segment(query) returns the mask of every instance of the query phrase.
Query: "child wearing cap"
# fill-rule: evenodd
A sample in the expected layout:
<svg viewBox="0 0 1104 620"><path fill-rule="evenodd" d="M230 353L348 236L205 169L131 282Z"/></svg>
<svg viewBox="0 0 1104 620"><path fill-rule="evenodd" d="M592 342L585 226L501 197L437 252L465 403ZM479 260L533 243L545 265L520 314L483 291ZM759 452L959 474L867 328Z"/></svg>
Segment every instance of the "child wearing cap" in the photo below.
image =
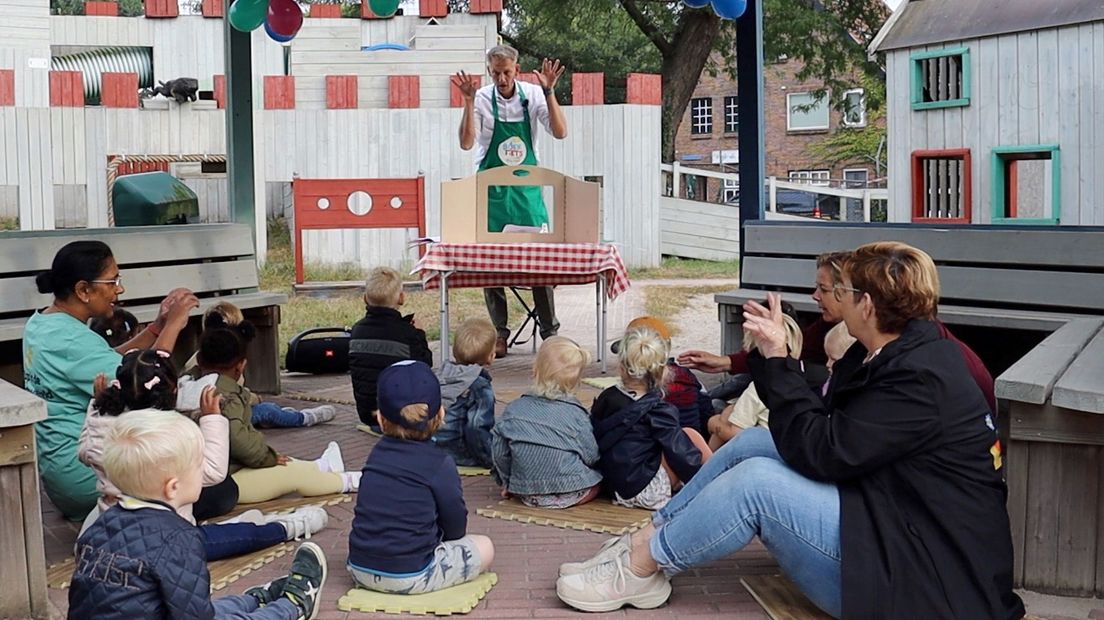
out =
<svg viewBox="0 0 1104 620"><path fill-rule="evenodd" d="M669 359L669 340L650 327L640 325L627 329L618 346L620 382L604 390L595 400L591 409L593 430L601 455L599 463L607 489L612 492L615 504L657 510L667 504L678 485L689 481L712 454L703 438L694 426L684 427L681 423L676 408L661 398L667 375L666 365Z"/></svg>
<svg viewBox="0 0 1104 620"><path fill-rule="evenodd" d="M493 542L484 535L466 535L467 515L460 478L452 458L429 441L444 419L440 384L427 363L403 360L382 370L377 380L378 420L383 436L368 456L362 474L362 483L373 492L359 494L349 538L347 567L356 584L366 589L395 594L423 594L469 581L490 568L494 554Z"/></svg>

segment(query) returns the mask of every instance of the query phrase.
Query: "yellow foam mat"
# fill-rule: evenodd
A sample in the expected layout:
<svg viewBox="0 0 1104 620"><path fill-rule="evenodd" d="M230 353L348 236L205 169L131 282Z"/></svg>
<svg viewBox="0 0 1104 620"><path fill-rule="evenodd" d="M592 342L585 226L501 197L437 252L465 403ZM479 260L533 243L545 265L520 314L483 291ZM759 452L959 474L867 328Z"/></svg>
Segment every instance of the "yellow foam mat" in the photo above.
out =
<svg viewBox="0 0 1104 620"><path fill-rule="evenodd" d="M783 575L755 575L741 578L741 582L772 620L830 620L830 616L819 609L801 592L793 582Z"/></svg>
<svg viewBox="0 0 1104 620"><path fill-rule="evenodd" d="M616 535L634 532L650 523L652 512L647 510L617 506L606 499L598 499L583 505L562 509L535 508L526 506L516 499L512 498L485 508L476 509L477 514L487 517L527 523Z"/></svg>
<svg viewBox="0 0 1104 620"><path fill-rule="evenodd" d="M490 475L490 469L476 466L457 466L458 473L462 476L486 476Z"/></svg>
<svg viewBox="0 0 1104 620"><path fill-rule="evenodd" d="M255 570L292 551L295 547L295 543L285 542L275 546L261 549L249 554L208 563L211 582L211 591L220 590L237 580ZM63 562L50 566L47 571L47 584L50 589L65 589L69 587L75 566L75 558L69 558Z"/></svg>
<svg viewBox="0 0 1104 620"><path fill-rule="evenodd" d="M305 393L293 392L286 392L279 395L282 398L301 401L334 404L338 404L356 406L355 400L347 399L336 397L310 395Z"/></svg>
<svg viewBox="0 0 1104 620"><path fill-rule="evenodd" d="M363 424L359 424L355 426L357 430L368 434L372 436L382 438L383 436L382 434L375 431L368 425Z"/></svg>
<svg viewBox="0 0 1104 620"><path fill-rule="evenodd" d="M619 382L619 377L594 377L592 378L586 378L582 379L582 383L598 389L603 390L616 384Z"/></svg>
<svg viewBox="0 0 1104 620"><path fill-rule="evenodd" d="M355 587L337 601L338 608L343 611L382 612L391 614L408 613L423 615L430 614L442 616L458 613L465 614L472 610L497 582L497 575L493 573L485 573L469 582L438 591L424 594L410 595L380 593Z"/></svg>

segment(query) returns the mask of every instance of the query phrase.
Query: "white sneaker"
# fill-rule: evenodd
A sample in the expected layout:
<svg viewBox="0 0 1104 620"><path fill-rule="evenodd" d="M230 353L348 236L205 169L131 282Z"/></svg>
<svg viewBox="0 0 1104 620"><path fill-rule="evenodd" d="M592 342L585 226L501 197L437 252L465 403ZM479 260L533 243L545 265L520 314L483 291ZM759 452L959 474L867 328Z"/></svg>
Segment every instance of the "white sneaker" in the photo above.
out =
<svg viewBox="0 0 1104 620"><path fill-rule="evenodd" d="M325 450L319 458L315 460L320 470L324 472L331 472L340 473L345 471L345 467L340 447L337 442L331 440Z"/></svg>
<svg viewBox="0 0 1104 620"><path fill-rule="evenodd" d="M562 564L559 569L559 576L563 576L582 573L594 565L599 564L619 555L627 550L631 549L631 541L630 534L626 534L615 537L609 539L603 543L598 553L588 560L581 562L570 562Z"/></svg>
<svg viewBox="0 0 1104 620"><path fill-rule="evenodd" d="M316 506L303 506L288 514L281 514L265 515L265 523L278 523L284 526L286 533L286 540L293 540L303 538L309 539L312 534L326 527L328 520L328 514L323 508Z"/></svg>
<svg viewBox="0 0 1104 620"><path fill-rule="evenodd" d="M318 407L307 409L301 411L304 417L304 426L311 426L329 421L334 419L336 414L335 408L331 405L323 405Z"/></svg>
<svg viewBox="0 0 1104 620"><path fill-rule="evenodd" d="M263 525L266 523L264 514L259 509L251 509L246 511L245 511L237 516L218 523L218 524L251 523L257 525Z"/></svg>
<svg viewBox="0 0 1104 620"><path fill-rule="evenodd" d="M629 568L629 552L624 550L621 554L588 568L582 573L563 576L557 580L557 595L565 604L580 610L590 612L610 612L627 605L642 609L649 609L661 606L668 600L672 589L667 577L660 570L648 577L636 577Z"/></svg>
<svg viewBox="0 0 1104 620"><path fill-rule="evenodd" d="M358 471L341 472L343 487L343 493L357 493L359 490L359 486L362 475L362 472Z"/></svg>

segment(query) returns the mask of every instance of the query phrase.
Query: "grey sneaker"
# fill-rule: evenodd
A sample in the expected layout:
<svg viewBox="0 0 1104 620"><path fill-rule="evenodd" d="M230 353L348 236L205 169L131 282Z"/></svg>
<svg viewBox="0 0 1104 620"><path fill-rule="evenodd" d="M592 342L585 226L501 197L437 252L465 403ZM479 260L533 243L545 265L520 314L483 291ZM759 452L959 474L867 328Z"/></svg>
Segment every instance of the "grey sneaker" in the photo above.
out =
<svg viewBox="0 0 1104 620"><path fill-rule="evenodd" d="M257 599L258 603L262 607L282 597L287 577L285 576L263 585L253 587L246 590L243 594L252 596Z"/></svg>
<svg viewBox="0 0 1104 620"><path fill-rule="evenodd" d="M336 414L335 408L331 405L323 405L318 407L307 409L301 411L304 417L304 426L311 426L333 420Z"/></svg>
<svg viewBox="0 0 1104 620"><path fill-rule="evenodd" d="M610 612L627 605L642 609L649 609L661 606L668 600L672 589L668 579L660 570L648 577L637 577L630 571L628 550L593 566L581 573L563 576L557 580L557 595L565 604L580 610L590 612Z"/></svg>
<svg viewBox="0 0 1104 620"><path fill-rule="evenodd" d="M321 595L327 576L327 567L325 555L320 547L309 541L300 545L295 554L281 596L288 599L301 610L300 620L314 620L319 612Z"/></svg>
<svg viewBox="0 0 1104 620"><path fill-rule="evenodd" d="M303 506L290 513L265 515L265 523L278 523L284 526L286 533L286 540L293 540L301 538L309 539L312 534L326 527L328 520L328 514L323 508L316 506Z"/></svg>
<svg viewBox="0 0 1104 620"><path fill-rule="evenodd" d="M631 548L631 541L630 534L625 534L620 536L614 537L609 539L603 543L598 553L588 560L581 562L570 562L562 564L559 569L559 576L563 576L583 573L590 567L603 562L624 552Z"/></svg>

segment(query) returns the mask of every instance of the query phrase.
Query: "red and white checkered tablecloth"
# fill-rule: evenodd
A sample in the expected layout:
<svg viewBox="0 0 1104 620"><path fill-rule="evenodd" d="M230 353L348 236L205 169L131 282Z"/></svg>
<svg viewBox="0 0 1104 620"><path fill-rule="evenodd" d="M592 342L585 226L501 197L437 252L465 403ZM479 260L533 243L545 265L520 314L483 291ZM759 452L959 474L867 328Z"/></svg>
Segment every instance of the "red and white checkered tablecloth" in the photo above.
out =
<svg viewBox="0 0 1104 620"><path fill-rule="evenodd" d="M630 287L627 271L616 247L610 244L563 244L529 243L496 244L480 243L439 243L428 246L425 254L414 267L414 271L421 271L425 288L439 287L441 272L451 272L448 278L448 287L453 288L512 286L547 286L591 283L596 281L599 273L606 274L606 294L611 301Z"/></svg>

